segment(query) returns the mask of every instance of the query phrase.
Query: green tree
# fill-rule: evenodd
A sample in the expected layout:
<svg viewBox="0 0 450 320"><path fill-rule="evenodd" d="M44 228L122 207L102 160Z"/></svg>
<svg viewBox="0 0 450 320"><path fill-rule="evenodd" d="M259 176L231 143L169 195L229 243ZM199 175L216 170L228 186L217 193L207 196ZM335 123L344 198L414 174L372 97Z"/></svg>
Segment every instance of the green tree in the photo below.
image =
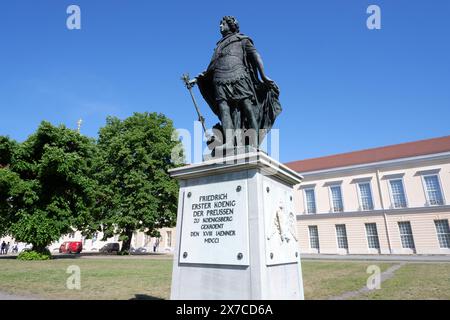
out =
<svg viewBox="0 0 450 320"><path fill-rule="evenodd" d="M0 136L0 168L8 166L11 162L11 160L13 156L14 151L17 149L17 145L19 145L13 140L12 140L8 137L4 136Z"/></svg>
<svg viewBox="0 0 450 320"><path fill-rule="evenodd" d="M9 170L9 166L14 152L17 146L16 142L4 136L0 136L0 237L4 236L7 232L8 228L10 225L10 217L13 213L12 208L11 198L14 192L15 192L15 188L18 184L18 176Z"/></svg>
<svg viewBox="0 0 450 320"><path fill-rule="evenodd" d="M116 234L120 235L119 239L123 241L122 252L130 250L131 239L134 231L140 230L151 236L158 236L158 228L175 226L178 191L178 183L168 175L168 170L177 166L171 159L172 150L181 150L180 143L177 139L172 139L176 133L171 120L161 114L151 113L135 113L134 115L122 121L114 117L108 117L106 126L100 129L98 145L100 157L97 170L97 179L100 185L98 213L105 239Z"/></svg>
<svg viewBox="0 0 450 320"><path fill-rule="evenodd" d="M59 239L62 235L72 232L72 227L82 230L91 222L91 209L94 205L96 187L96 183L92 176L92 170L96 152L95 141L81 135L75 131L62 126L56 127L47 122L42 122L37 131L24 142L19 144L12 141L5 137L0 138L0 218L4 227L0 230L13 236L17 241L31 243L36 252L45 252L46 246Z"/></svg>

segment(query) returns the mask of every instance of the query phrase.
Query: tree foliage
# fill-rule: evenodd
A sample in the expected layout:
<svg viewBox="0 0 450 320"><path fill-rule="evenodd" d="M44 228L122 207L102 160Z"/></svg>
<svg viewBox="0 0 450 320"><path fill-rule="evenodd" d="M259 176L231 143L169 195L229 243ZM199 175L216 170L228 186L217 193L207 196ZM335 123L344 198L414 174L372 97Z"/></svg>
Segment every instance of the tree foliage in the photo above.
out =
<svg viewBox="0 0 450 320"><path fill-rule="evenodd" d="M45 247L65 234L72 232L72 227L82 229L91 221L91 209L94 204L96 187L96 183L92 176L92 170L96 153L96 146L93 140L83 136L75 131L62 126L56 127L47 122L42 122L37 131L24 142L19 144L5 137L0 137L0 221L3 226L2 231L11 235L18 241L33 244L34 251L45 252Z"/></svg>
<svg viewBox="0 0 450 320"><path fill-rule="evenodd" d="M176 148L180 149L180 143L177 139L173 139L175 131L172 121L163 115L155 113L136 113L123 121L113 117L108 117L106 126L100 129L98 144L100 157L97 163L96 178L100 185L99 192L99 203L96 214L104 232L104 239L115 234L120 234L120 238L123 242L122 251L129 251L132 234L136 230L143 231L152 236L157 235L157 229L164 227L171 227L175 225L178 193L178 183L168 175L168 170L176 166L171 159L172 150Z"/></svg>

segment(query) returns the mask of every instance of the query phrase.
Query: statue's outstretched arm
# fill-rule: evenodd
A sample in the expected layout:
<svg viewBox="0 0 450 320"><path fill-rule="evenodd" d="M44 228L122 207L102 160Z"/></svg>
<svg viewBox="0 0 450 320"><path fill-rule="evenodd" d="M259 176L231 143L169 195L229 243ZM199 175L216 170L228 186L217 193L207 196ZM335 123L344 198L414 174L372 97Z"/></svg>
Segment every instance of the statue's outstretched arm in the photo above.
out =
<svg viewBox="0 0 450 320"><path fill-rule="evenodd" d="M256 65L262 81L267 84L269 85L273 85L274 83L274 81L269 78L265 73L264 69L264 65L262 59L260 55L257 51L253 51L255 52L252 52L251 57L256 64Z"/></svg>
<svg viewBox="0 0 450 320"><path fill-rule="evenodd" d="M205 71L204 71L200 73L194 78L189 81L190 84L193 85L197 84L199 78L205 77L207 73L206 69Z"/></svg>

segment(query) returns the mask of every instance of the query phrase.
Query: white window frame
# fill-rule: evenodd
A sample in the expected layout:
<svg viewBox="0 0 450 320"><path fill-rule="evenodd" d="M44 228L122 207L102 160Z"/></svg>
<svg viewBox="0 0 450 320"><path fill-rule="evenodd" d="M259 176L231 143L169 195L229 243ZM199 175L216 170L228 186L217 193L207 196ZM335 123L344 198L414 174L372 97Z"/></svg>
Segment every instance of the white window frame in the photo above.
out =
<svg viewBox="0 0 450 320"><path fill-rule="evenodd" d="M414 237L414 233L412 225L410 220L407 220L403 221L397 221L397 225L399 232L400 242L403 250L410 250L414 252L416 252L416 241ZM412 243L413 241L414 247L412 248L406 247L406 248L404 247L402 239L402 234L401 232L400 223L408 223L410 227L411 233Z"/></svg>
<svg viewBox="0 0 450 320"><path fill-rule="evenodd" d="M304 212L306 214L317 214L317 205L315 189L314 187L308 187L303 189L304 208L305 209ZM314 200L315 212L313 213L308 212L308 203L306 195L306 191L308 190L312 190L314 195Z"/></svg>
<svg viewBox="0 0 450 320"><path fill-rule="evenodd" d="M340 183L334 183L328 185L329 200L330 206L330 212L333 213L337 214L345 212L345 206L343 192L342 184ZM339 187L340 189L341 198L342 206L342 211L334 211L334 209L333 198L331 188L333 187Z"/></svg>
<svg viewBox="0 0 450 320"><path fill-rule="evenodd" d="M366 237L366 240L368 252L377 252L379 253L381 249L381 245L378 230L378 226L376 222L367 222L365 223L364 224L365 233ZM367 224L371 224L375 225L377 236L379 248L371 248L369 242L369 236L367 232L367 228L366 226Z"/></svg>
<svg viewBox="0 0 450 320"><path fill-rule="evenodd" d="M151 242L151 236L148 235L144 233L143 238L143 245L141 246L146 247L150 246Z"/></svg>
<svg viewBox="0 0 450 320"><path fill-rule="evenodd" d="M98 239L99 233L99 231L98 233L97 231L93 233L91 239L92 246Z"/></svg>
<svg viewBox="0 0 450 320"><path fill-rule="evenodd" d="M167 248L171 248L172 246L173 236L173 234L172 230L167 230L166 233L166 246Z"/></svg>
<svg viewBox="0 0 450 320"><path fill-rule="evenodd" d="M399 177L395 178L392 178L387 180L389 193L390 193L391 207L393 209L402 209L409 208L409 203L405 186L403 177ZM400 208L395 207L395 203L393 195L393 193L391 185L391 181L397 181L395 180L399 180L401 181L405 199L405 207L398 207Z"/></svg>
<svg viewBox="0 0 450 320"><path fill-rule="evenodd" d="M440 205L445 205L446 203L442 187L442 185L439 173L433 173L431 174L422 174L421 177L423 189L425 194L426 204L428 206L441 206L439 205L434 205L430 203L430 201L426 184L425 179L425 177L434 176L438 177L437 178L438 183L442 199L443 203Z"/></svg>
<svg viewBox="0 0 450 320"><path fill-rule="evenodd" d="M442 247L439 239L439 235L443 233L439 233L437 227L436 222L439 221L447 221L447 224L450 224L450 223L449 219L436 219L434 220L436 236L438 243L439 248L442 250L450 251L450 247Z"/></svg>
<svg viewBox="0 0 450 320"><path fill-rule="evenodd" d="M320 252L320 240L318 228L318 225L308 225L308 237L309 247L310 251L315 250L318 252ZM317 233L317 238L318 248L315 248L311 247L311 236L310 227L316 227Z"/></svg>
<svg viewBox="0 0 450 320"><path fill-rule="evenodd" d="M347 231L346 224L342 223L338 223L338 224L335 224L335 237L336 245L338 252L341 251L349 251L349 246L348 235ZM347 248L341 248L339 245L338 235L337 230L337 226L339 225L339 226L343 225L344 226L346 238Z"/></svg>
<svg viewBox="0 0 450 320"><path fill-rule="evenodd" d="M357 195L358 193L359 206L360 210L358 211L371 211L375 209L374 199L373 195L373 191L370 180L365 180L367 181L361 181L356 183ZM360 189L360 184L368 184L369 186L370 193L371 197L372 207L371 209L363 209L363 204L362 197Z"/></svg>

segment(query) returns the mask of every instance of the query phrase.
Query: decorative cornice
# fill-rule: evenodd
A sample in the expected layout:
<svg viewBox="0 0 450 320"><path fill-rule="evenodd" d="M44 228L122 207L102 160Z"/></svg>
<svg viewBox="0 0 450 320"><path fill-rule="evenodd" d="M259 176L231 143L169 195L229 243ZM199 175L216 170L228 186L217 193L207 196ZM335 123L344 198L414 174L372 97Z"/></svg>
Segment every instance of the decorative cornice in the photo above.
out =
<svg viewBox="0 0 450 320"><path fill-rule="evenodd" d="M402 179L404 177L405 173L398 173L394 174L387 174L382 176L381 179L382 180L387 180L398 179Z"/></svg>
<svg viewBox="0 0 450 320"><path fill-rule="evenodd" d="M308 214L297 214L297 220L312 220L319 219L340 218L359 217L380 216L384 214L391 215L414 214L432 213L441 212L450 212L450 205L444 205L442 206L416 207L412 208L391 209L381 210L354 211L352 212L328 213Z"/></svg>
<svg viewBox="0 0 450 320"><path fill-rule="evenodd" d="M342 167L305 172L298 172L306 178L323 176L335 174L355 173L355 171L362 172L366 172L384 168L399 167L405 166L407 164L418 163L418 164L429 161L448 159L450 160L450 152L444 152L435 154L404 158L397 159L384 161L361 164Z"/></svg>
<svg viewBox="0 0 450 320"><path fill-rule="evenodd" d="M256 152L244 153L233 156L205 161L201 163L188 165L183 167L169 170L170 176L179 180L183 180L220 174L253 169L258 169L263 174L273 176L286 183L292 185L297 185L303 180L302 176L293 170L262 152L258 151Z"/></svg>
<svg viewBox="0 0 450 320"><path fill-rule="evenodd" d="M437 169L421 170L417 171L415 174L415 176L421 176L434 174L438 174L441 170L441 168L435 168Z"/></svg>
<svg viewBox="0 0 450 320"><path fill-rule="evenodd" d="M350 183L353 184L361 183L365 182L369 182L371 181L373 177L369 176L370 177L366 177L356 178L352 179Z"/></svg>

